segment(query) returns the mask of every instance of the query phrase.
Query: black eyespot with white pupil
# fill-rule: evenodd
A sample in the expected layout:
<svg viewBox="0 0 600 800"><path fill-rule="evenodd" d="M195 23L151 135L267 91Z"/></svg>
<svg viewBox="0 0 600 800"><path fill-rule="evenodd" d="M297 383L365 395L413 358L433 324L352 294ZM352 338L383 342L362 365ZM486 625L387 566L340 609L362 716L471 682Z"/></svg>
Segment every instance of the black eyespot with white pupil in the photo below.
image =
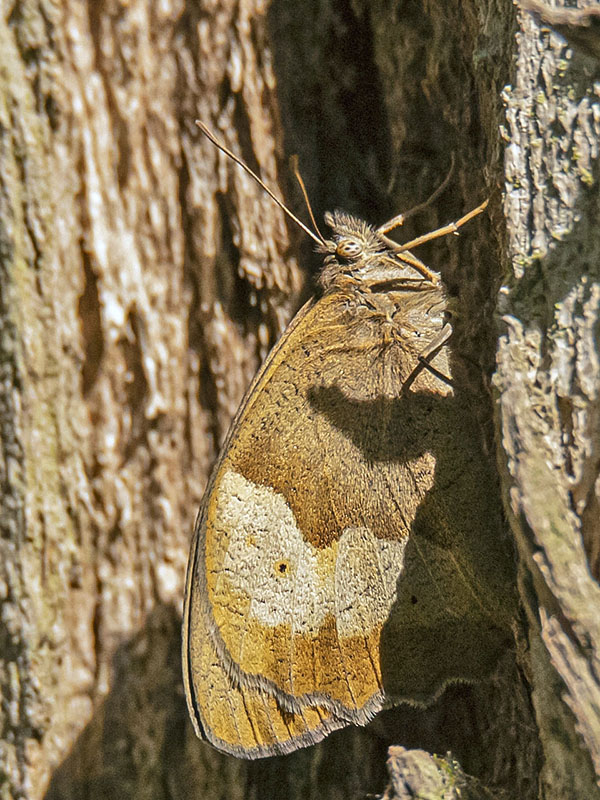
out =
<svg viewBox="0 0 600 800"><path fill-rule="evenodd" d="M354 259L358 257L362 254L362 246L357 241L350 239L342 239L337 243L336 250L336 255L345 259Z"/></svg>

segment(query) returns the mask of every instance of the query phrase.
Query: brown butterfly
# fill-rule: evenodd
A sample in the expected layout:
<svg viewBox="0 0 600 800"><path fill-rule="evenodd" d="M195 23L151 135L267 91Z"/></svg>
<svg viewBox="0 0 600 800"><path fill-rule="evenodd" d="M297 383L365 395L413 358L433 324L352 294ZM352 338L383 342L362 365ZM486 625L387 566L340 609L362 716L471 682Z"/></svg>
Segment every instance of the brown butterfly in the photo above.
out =
<svg viewBox="0 0 600 800"><path fill-rule="evenodd" d="M514 606L512 560L502 536L489 467L477 447L478 437L466 396L452 386L448 302L437 276L409 251L411 247L456 229L484 209L485 203L459 221L402 246L385 236L400 218L378 228L340 212L324 217L332 235L326 240L299 223L316 241L325 258L316 296L300 310L262 366L244 398L215 467L198 516L188 567L183 629L184 678L189 711L197 733L221 750L246 759L282 754L316 742L338 727L368 722L382 707L404 702L426 706L451 682L477 680L489 675L506 643ZM241 163L199 123L203 132L233 159Z"/></svg>

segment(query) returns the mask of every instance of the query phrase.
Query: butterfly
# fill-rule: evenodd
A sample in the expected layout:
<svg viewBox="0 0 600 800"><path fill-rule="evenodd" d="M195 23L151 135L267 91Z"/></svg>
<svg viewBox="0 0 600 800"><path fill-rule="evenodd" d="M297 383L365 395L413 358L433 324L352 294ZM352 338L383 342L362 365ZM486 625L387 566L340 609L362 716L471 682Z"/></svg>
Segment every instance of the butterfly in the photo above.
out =
<svg viewBox="0 0 600 800"><path fill-rule="evenodd" d="M503 538L490 468L481 452L469 397L452 383L450 306L439 277L410 252L416 245L458 228L484 209L484 204L457 222L402 246L386 237L399 218L378 228L342 212L325 215L329 238L310 232L324 258L315 296L297 314L267 358L244 397L215 466L198 515L187 572L183 626L183 670L188 709L197 734L224 752L247 759L279 755L317 742L332 731L349 724L365 725L380 709L399 703L428 705L451 683L475 681L489 675L507 644L514 606L512 557ZM199 122L205 135L248 170Z"/></svg>

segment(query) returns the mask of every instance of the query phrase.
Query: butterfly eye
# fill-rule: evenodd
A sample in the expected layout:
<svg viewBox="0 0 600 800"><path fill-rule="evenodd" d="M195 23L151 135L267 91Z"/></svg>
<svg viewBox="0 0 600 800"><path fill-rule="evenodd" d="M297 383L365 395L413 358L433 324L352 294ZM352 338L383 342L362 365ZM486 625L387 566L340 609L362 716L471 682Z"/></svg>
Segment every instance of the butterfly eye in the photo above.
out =
<svg viewBox="0 0 600 800"><path fill-rule="evenodd" d="M357 258L362 252L362 246L354 240L346 239L341 241L337 244L336 251L337 255L345 259L350 259Z"/></svg>

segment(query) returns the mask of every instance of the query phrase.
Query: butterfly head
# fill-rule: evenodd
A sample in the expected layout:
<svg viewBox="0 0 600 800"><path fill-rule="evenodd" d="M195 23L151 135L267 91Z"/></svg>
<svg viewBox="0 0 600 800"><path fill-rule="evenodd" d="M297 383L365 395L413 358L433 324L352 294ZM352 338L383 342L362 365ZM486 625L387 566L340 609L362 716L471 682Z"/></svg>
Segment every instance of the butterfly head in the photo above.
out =
<svg viewBox="0 0 600 800"><path fill-rule="evenodd" d="M409 260L394 248L394 244L375 228L364 221L340 211L325 213L325 221L332 231L332 238L324 239L317 249L325 255L324 265L319 281L324 290L350 282L362 286L408 282L412 288L417 288L417 284L429 289L435 281L430 280L436 275L422 265L426 271L414 267L421 262L411 256Z"/></svg>
<svg viewBox="0 0 600 800"><path fill-rule="evenodd" d="M340 262L355 263L373 256L385 246L373 227L364 221L340 211L336 211L332 213L328 212L325 215L325 221L332 231L332 238L324 241L320 249L330 257L337 258Z"/></svg>

